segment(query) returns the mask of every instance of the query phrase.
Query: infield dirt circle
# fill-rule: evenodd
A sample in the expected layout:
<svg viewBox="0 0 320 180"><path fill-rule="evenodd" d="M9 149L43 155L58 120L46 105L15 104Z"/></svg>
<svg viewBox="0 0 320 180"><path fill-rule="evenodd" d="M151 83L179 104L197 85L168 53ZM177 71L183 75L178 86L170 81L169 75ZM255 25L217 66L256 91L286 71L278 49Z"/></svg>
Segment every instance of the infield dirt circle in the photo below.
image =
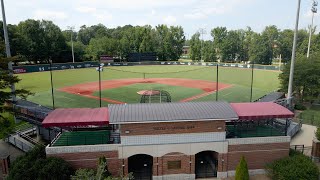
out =
<svg viewBox="0 0 320 180"><path fill-rule="evenodd" d="M101 90L105 90L110 89L117 88L134 84L141 83L155 83L174 86L179 86L191 88L197 88L202 90L205 92L200 94L180 100L180 102L185 102L200 98L208 95L213 93L218 90L226 89L232 86L231 84L218 83L218 89L216 82L207 81L203 80L188 79L174 78L149 78L147 79L135 78L133 79L125 79L109 80L101 81ZM66 87L59 89L61 91L86 97L95 99L99 99L99 97L93 95L94 92L99 91L99 82L90 82L88 83L84 83ZM112 103L120 104L127 103L124 102L108 98L102 98L102 100Z"/></svg>

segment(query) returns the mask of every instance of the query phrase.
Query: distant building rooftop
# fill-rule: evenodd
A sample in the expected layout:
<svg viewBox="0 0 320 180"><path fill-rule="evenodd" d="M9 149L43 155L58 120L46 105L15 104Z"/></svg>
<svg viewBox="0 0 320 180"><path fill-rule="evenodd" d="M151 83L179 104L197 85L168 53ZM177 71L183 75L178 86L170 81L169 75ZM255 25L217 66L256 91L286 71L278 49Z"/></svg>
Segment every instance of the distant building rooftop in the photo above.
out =
<svg viewBox="0 0 320 180"><path fill-rule="evenodd" d="M273 102L283 97L284 97L285 94L282 92L273 92L264 96L257 101L261 102Z"/></svg>

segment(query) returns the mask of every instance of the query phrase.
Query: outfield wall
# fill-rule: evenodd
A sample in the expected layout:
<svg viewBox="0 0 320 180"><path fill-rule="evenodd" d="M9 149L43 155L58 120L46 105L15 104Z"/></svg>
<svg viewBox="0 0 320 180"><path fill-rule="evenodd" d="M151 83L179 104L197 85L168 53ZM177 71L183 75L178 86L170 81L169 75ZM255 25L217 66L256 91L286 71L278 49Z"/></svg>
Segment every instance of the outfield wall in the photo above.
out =
<svg viewBox="0 0 320 180"><path fill-rule="evenodd" d="M126 66L147 65L177 65L210 66L216 66L218 65L222 67L247 68L246 69L252 68L252 64L243 64L237 63L231 64L231 63L201 62L170 62L172 61L164 62L156 61L154 62L121 62L105 63L104 66ZM79 62L77 63L62 63L52 64L52 70L78 69L83 68L98 67L99 63L100 62ZM14 66L13 69L15 74L26 73L36 72L49 71L50 69L50 65L48 64L40 64L36 65ZM279 72L279 66L269 65L260 65L256 64L255 66L254 64L254 69L271 70L278 70Z"/></svg>

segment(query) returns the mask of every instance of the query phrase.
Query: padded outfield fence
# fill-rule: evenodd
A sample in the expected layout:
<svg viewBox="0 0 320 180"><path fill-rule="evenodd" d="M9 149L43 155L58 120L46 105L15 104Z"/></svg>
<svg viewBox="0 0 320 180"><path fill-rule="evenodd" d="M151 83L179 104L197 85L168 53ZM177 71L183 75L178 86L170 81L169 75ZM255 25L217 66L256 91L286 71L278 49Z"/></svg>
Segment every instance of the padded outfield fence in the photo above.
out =
<svg viewBox="0 0 320 180"><path fill-rule="evenodd" d="M18 75L22 80L16 87L27 89L36 94L27 98L28 100L49 107L53 107L52 98L55 102L55 107L75 108L80 107L99 107L99 73L101 76L101 88L102 106L106 106L110 103L140 103L142 96L136 93L142 90L161 90L166 91L170 94L172 102L203 101L215 101L244 102L255 101L265 95L275 91L279 88L278 76L281 71L275 70L268 71L269 66L252 65L203 63L161 62L153 62L154 65L147 66L143 63L114 63L106 64L100 73L95 69L95 64L86 65L93 68L82 68L63 71L52 71L52 77L53 99L52 95L50 79L51 79L50 72L32 73L23 73ZM44 71L49 70L44 67ZM57 66L54 63L52 67Z"/></svg>
<svg viewBox="0 0 320 180"><path fill-rule="evenodd" d="M152 61L150 62L120 62L104 63L104 66L131 66L152 65L184 65L205 66L214 66L231 67L244 68L248 68L252 67L251 64L231 63L221 63L199 62L173 62L169 61L169 62ZM56 63L52 64L52 71L56 70L77 69L84 68L97 67L99 66L99 62L95 61L96 62L91 61L89 62L65 63ZM39 64L35 65L31 65L15 66L13 68L15 74L26 73L39 72L46 71L50 71L50 64ZM271 65L255 65L254 67L255 69L270 70L280 70L283 68L282 67Z"/></svg>

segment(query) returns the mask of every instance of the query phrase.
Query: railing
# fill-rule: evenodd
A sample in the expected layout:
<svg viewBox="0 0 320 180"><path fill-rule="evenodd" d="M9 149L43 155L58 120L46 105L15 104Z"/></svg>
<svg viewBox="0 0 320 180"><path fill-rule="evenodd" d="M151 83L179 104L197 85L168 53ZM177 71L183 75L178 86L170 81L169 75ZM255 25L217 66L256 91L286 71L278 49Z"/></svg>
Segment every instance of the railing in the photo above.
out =
<svg viewBox="0 0 320 180"><path fill-rule="evenodd" d="M300 152L305 155L310 156L311 156L311 154L312 146L298 145L292 145L289 147L293 150Z"/></svg>
<svg viewBox="0 0 320 180"><path fill-rule="evenodd" d="M287 136L293 137L294 136L301 130L302 126L301 119L300 122L295 125L295 127L288 132L287 131Z"/></svg>

